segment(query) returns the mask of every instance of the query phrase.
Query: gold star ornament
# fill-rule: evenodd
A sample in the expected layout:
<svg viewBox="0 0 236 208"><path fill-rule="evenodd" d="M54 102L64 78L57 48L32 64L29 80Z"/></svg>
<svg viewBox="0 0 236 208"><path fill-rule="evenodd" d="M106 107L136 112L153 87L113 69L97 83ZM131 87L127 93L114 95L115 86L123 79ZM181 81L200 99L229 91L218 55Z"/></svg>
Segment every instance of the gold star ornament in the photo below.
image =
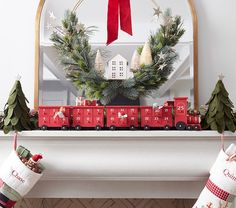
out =
<svg viewBox="0 0 236 208"><path fill-rule="evenodd" d="M153 8L154 10L154 16L157 16L159 18L162 13L161 9L159 8L161 7L156 7L158 8Z"/></svg>
<svg viewBox="0 0 236 208"><path fill-rule="evenodd" d="M218 77L219 77L219 80L223 80L225 76L221 73Z"/></svg>

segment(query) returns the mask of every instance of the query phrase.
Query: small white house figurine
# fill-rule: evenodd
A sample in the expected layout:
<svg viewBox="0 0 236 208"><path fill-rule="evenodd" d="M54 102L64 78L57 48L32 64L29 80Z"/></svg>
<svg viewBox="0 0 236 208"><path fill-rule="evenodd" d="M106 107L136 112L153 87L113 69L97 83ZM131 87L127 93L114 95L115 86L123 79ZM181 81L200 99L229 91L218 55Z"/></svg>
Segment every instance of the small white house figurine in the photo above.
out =
<svg viewBox="0 0 236 208"><path fill-rule="evenodd" d="M128 62L124 57L119 54L109 60L107 64L108 66L107 70L108 80L124 80L130 78L127 75L129 69L128 66Z"/></svg>

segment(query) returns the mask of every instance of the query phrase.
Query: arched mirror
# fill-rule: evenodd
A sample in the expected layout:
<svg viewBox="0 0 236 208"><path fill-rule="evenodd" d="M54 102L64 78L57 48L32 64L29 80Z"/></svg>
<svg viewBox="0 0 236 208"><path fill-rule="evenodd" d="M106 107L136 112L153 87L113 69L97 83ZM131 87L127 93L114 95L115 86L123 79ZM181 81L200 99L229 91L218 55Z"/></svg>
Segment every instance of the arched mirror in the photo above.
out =
<svg viewBox="0 0 236 208"><path fill-rule="evenodd" d="M174 70L168 75L168 79L161 85L159 89L152 92L151 96L140 98L140 104L143 105L156 103L160 105L176 96L188 96L192 106L198 108L198 55L197 46L198 42L197 35L197 18L193 2L193 0L130 0L133 31L133 37L123 32L119 31L119 36L117 40L108 46L106 46L107 34L107 18L108 0L101 0L97 1L89 0L83 0L76 11L80 23L86 26L95 26L96 28L89 40L93 50L99 50L104 51L104 61L107 65L110 60L118 54L121 54L129 63L132 58L133 52L145 43L149 37L151 32L155 32L159 27L157 14L154 15L155 11L154 8L161 8L163 12L165 9L170 8L173 15L180 15L183 21L183 27L185 32L174 49L178 54L178 58L174 65ZM35 108L37 109L38 105L75 105L75 98L81 95L82 91L78 90L74 84L67 78L64 70L60 63L58 53L50 39L52 32L52 26L61 25L61 22L67 9L72 10L79 0L60 0L56 1L52 0L40 0L36 18L36 33L35 76ZM109 76L106 71L104 76Z"/></svg>

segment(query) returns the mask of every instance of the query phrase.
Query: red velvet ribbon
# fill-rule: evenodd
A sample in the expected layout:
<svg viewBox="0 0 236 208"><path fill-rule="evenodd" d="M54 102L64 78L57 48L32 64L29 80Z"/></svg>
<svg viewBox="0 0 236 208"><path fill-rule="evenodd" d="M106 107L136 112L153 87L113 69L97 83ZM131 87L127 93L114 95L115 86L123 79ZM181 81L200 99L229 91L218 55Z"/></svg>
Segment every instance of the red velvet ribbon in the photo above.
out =
<svg viewBox="0 0 236 208"><path fill-rule="evenodd" d="M131 15L130 0L109 0L108 6L107 31L107 46L118 38L118 33L119 19L120 17L120 27L123 31L128 33L128 34L132 35L132 28Z"/></svg>

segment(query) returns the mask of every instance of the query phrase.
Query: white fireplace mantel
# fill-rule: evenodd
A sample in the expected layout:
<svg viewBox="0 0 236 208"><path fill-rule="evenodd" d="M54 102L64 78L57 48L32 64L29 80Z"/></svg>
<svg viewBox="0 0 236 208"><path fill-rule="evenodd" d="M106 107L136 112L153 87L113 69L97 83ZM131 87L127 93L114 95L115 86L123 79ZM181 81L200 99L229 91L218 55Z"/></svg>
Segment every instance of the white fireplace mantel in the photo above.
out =
<svg viewBox="0 0 236 208"><path fill-rule="evenodd" d="M103 131L30 131L19 133L18 143L29 149L34 153L42 153L44 156L44 164L47 168L42 179L28 195L27 197L33 197L50 198L54 197L69 198L176 198L196 198L199 194L208 176L208 172L216 157L221 147L220 135L217 132L211 131ZM0 165L11 151L12 143L12 135L5 135L0 131ZM233 143L236 138L236 134L225 132L225 144Z"/></svg>

